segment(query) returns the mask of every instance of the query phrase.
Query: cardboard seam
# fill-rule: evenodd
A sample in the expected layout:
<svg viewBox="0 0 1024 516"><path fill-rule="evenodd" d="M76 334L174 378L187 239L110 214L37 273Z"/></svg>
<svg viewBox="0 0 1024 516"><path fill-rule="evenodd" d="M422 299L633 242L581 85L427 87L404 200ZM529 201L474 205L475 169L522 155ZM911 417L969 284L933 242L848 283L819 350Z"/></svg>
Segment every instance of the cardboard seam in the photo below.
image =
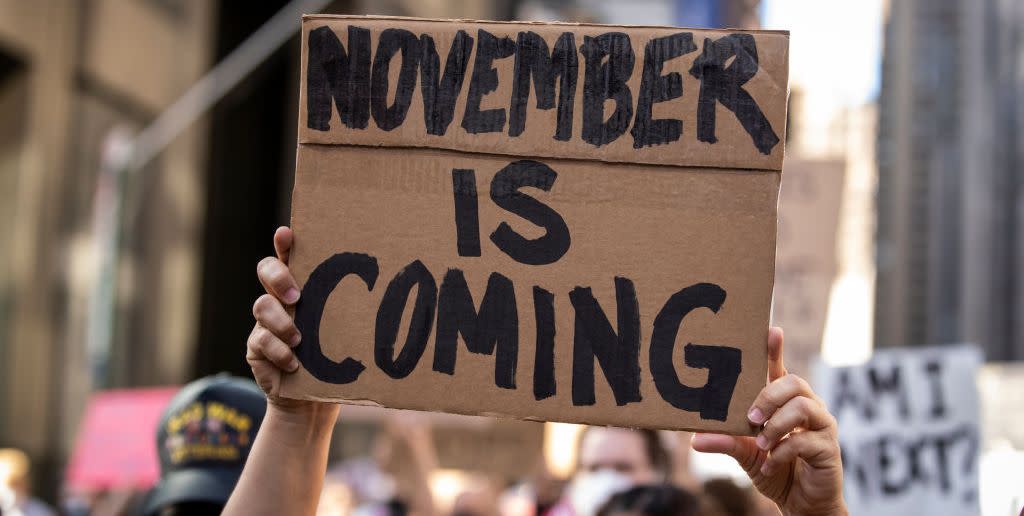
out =
<svg viewBox="0 0 1024 516"><path fill-rule="evenodd" d="M374 145L351 143L340 144L332 143L304 142L300 140L297 144L297 148L304 146L331 148L332 147L347 147L377 149L414 150L429 150L477 156L500 158L529 159L544 159L596 163L629 166L643 166L660 167L672 169L691 169L712 170L724 172L782 173L784 169L768 168L756 168L725 166L654 163L630 161L622 161L586 158L549 156L526 154L519 154L458 150L441 147L425 146L384 144Z"/></svg>

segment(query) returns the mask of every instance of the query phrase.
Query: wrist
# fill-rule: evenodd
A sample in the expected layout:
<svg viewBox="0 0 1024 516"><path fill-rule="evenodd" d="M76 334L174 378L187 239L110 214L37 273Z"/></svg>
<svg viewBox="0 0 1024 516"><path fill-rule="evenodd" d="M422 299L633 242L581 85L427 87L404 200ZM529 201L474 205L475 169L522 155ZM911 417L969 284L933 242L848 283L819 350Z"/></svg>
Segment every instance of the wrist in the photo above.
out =
<svg viewBox="0 0 1024 516"><path fill-rule="evenodd" d="M268 399L267 411L264 419L263 426L280 430L279 435L298 446L305 446L324 439L329 440L337 419L340 408L338 404L294 400Z"/></svg>
<svg viewBox="0 0 1024 516"><path fill-rule="evenodd" d="M809 510L788 510L780 506L780 512L785 516L849 516L849 512L842 498L833 504L827 507L820 507Z"/></svg>

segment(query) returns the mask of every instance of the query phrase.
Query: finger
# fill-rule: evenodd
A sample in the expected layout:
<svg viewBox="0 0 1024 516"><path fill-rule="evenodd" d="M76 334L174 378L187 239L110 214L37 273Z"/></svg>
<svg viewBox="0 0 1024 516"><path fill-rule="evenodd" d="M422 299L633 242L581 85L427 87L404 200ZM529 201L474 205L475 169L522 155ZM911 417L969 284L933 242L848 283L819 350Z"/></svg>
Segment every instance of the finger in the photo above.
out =
<svg viewBox="0 0 1024 516"><path fill-rule="evenodd" d="M771 327L769 329L767 345L768 359L769 382L774 381L788 374L784 364L783 348L784 346L784 334L781 327Z"/></svg>
<svg viewBox="0 0 1024 516"><path fill-rule="evenodd" d="M297 359L289 346L266 328L258 323L251 333L248 342L247 360L251 362L262 360L267 360L280 369L289 372L295 371L299 364Z"/></svg>
<svg viewBox="0 0 1024 516"><path fill-rule="evenodd" d="M251 368L254 379L259 387L268 395L273 396L277 396L277 385L279 382L281 371L277 366L265 359L252 359L247 356L247 361Z"/></svg>
<svg viewBox="0 0 1024 516"><path fill-rule="evenodd" d="M755 475L766 456L764 452L757 448L753 438L719 434L695 433L691 441L691 446L693 450L706 453L720 453L732 457L751 476Z"/></svg>
<svg viewBox="0 0 1024 516"><path fill-rule="evenodd" d="M810 398L817 399L810 386L803 378L792 374L788 374L770 383L761 390L748 413L748 418L754 425L760 425L772 417L776 410L796 396L805 396Z"/></svg>
<svg viewBox="0 0 1024 516"><path fill-rule="evenodd" d="M834 425L834 420L820 401L803 396L798 396L789 400L766 421L762 431L756 440L757 446L763 450L770 450L781 439L798 428L813 431L824 430Z"/></svg>
<svg viewBox="0 0 1024 516"><path fill-rule="evenodd" d="M838 452L835 441L818 432L798 432L791 435L778 444L771 452L760 468L760 472L765 475L770 475L793 463L799 457L812 467L826 467L832 464Z"/></svg>
<svg viewBox="0 0 1024 516"><path fill-rule="evenodd" d="M280 226L275 232L273 240L275 249L278 259L287 264L289 260L291 249L294 237L293 231L288 226Z"/></svg>
<svg viewBox="0 0 1024 516"><path fill-rule="evenodd" d="M257 266L257 274L260 281L268 293L273 295L288 305L294 304L298 301L300 294L297 284L286 264L278 258L270 257L266 257L259 262Z"/></svg>
<svg viewBox="0 0 1024 516"><path fill-rule="evenodd" d="M271 332L282 341L294 346L300 342L301 338L292 318L285 310L278 299L269 294L265 294L258 298L253 307L253 314L259 324Z"/></svg>

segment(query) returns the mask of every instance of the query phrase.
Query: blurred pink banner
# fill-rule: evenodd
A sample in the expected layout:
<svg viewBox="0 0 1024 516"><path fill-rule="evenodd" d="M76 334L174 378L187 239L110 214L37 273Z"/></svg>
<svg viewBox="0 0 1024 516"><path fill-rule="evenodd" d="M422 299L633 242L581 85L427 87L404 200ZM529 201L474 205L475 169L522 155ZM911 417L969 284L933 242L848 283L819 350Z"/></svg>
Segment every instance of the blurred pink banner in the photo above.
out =
<svg viewBox="0 0 1024 516"><path fill-rule="evenodd" d="M66 487L73 492L86 492L125 488L132 489L146 489L155 484L159 477L159 463L155 441L157 428L162 412L179 387L162 387L158 388L114 390L99 392L91 397L80 426L77 441L66 472Z"/></svg>

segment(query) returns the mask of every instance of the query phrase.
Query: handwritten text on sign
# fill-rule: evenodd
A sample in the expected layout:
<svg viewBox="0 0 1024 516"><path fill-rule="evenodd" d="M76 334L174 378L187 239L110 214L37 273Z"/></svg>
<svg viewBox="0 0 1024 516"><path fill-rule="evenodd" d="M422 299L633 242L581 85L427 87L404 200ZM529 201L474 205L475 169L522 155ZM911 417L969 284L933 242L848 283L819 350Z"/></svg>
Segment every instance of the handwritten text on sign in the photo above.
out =
<svg viewBox="0 0 1024 516"><path fill-rule="evenodd" d="M295 316L303 339L296 352L304 368L286 379L282 392L296 397L371 402L394 407L577 422L751 433L743 413L765 380L767 323L773 274L775 226L785 107L785 34L564 25L318 17L304 19L299 147L292 220L297 238L291 266L304 291Z"/></svg>
<svg viewBox="0 0 1024 516"><path fill-rule="evenodd" d="M491 272L478 310L461 269L449 267L438 289L436 278L419 259L400 269L389 282L376 312L374 363L392 379L404 379L416 368L425 351L436 318L437 323L432 371L453 375L460 334L469 352L495 356L494 385L504 389L515 389L519 357L519 335L517 301L512 280L498 272ZM698 283L678 290L666 300L652 323L648 363L660 397L678 409L700 413L702 418L725 421L735 385L741 371L741 350L730 346L687 344L682 354L688 367L707 369L707 383L701 387L682 385L672 359L681 323L690 312L703 308L717 313L727 298L725 290L713 283ZM614 277L617 331L589 287L577 286L567 293L574 310L572 405L594 405L594 359L603 370L618 406L640 401L640 316L635 283L627 277ZM514 260L527 266L556 263L569 250L571 238L567 223L555 210L520 190L528 186L549 191L558 174L545 164L530 159L513 162L495 173L490 185L490 199L496 205L545 229L544 237L529 240L503 222L489 235L494 246ZM349 274L358 277L371 292L375 287L380 269L377 258L366 254L348 252L335 254L314 268L303 288L303 299L296 314L296 324L304 338L296 353L303 366L320 381L337 384L355 383L366 366L348 356L339 363L325 356L320 347L319 328L325 304L337 284ZM536 333L533 393L537 401L556 394L554 342L555 332L554 294L541 286L532 286ZM475 170L454 169L452 177L458 256L481 256L480 230ZM395 348L404 311L414 288L416 292L405 342L396 358Z"/></svg>
<svg viewBox="0 0 1024 516"><path fill-rule="evenodd" d="M978 487L977 458L979 450L978 407L976 376L981 357L977 349L968 347L908 348L878 351L867 365L848 368L817 367L816 388L839 421L847 498L852 514L910 514L961 515L978 513Z"/></svg>

